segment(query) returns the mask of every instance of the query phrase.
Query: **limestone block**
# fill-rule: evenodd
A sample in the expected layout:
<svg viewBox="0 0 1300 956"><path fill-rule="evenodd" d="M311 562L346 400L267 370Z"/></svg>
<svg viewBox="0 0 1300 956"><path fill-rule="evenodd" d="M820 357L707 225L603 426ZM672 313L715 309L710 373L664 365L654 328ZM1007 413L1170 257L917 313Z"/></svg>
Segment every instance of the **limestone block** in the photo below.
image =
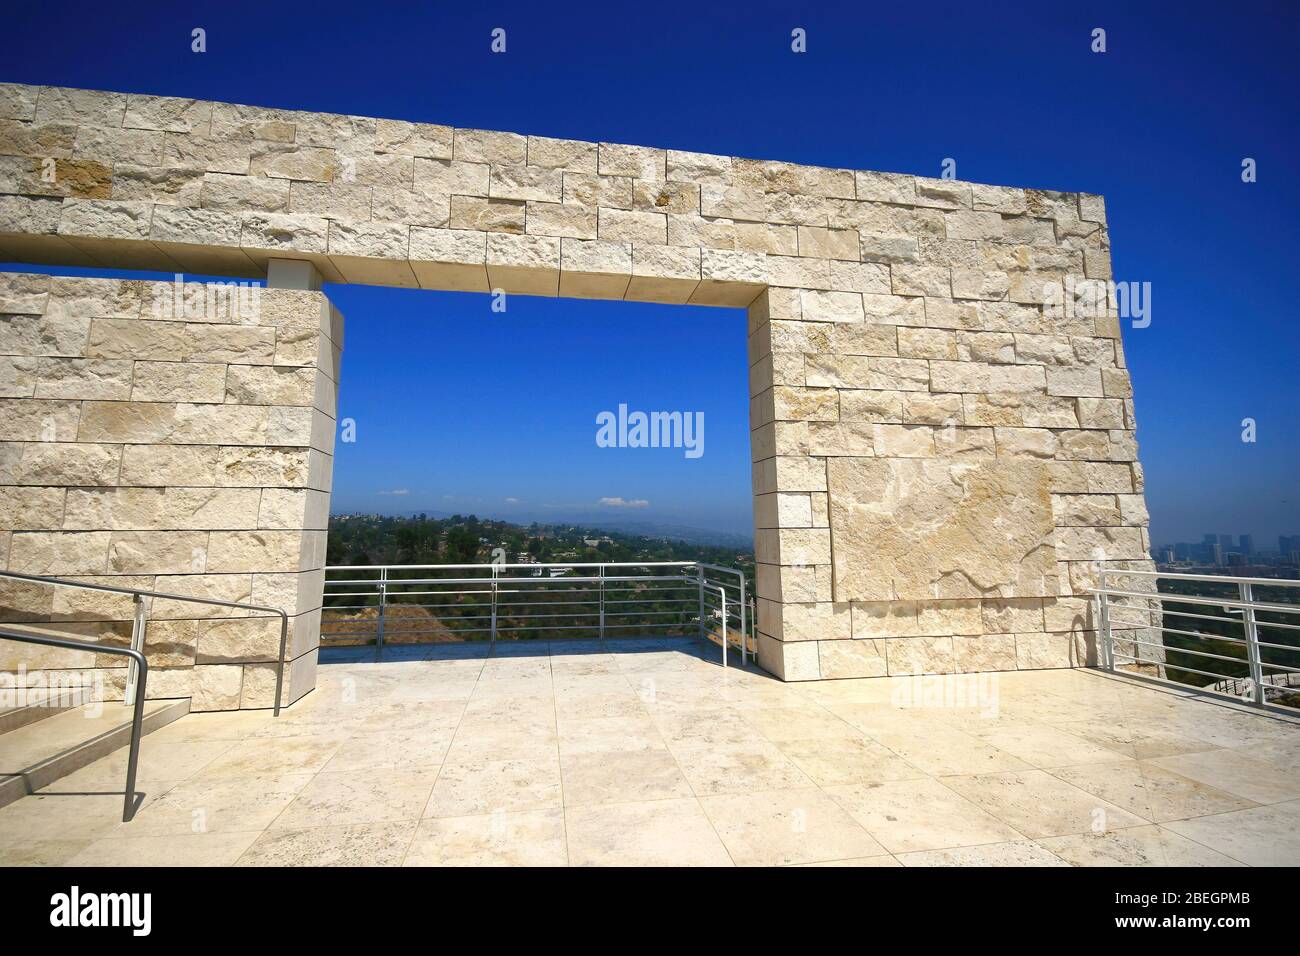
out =
<svg viewBox="0 0 1300 956"><path fill-rule="evenodd" d="M62 527L65 489L55 487L11 487L0 487L0 526L8 530L54 530Z"/></svg>
<svg viewBox="0 0 1300 956"><path fill-rule="evenodd" d="M818 641L820 676L824 679L882 677L888 674L884 641L870 640Z"/></svg>
<svg viewBox="0 0 1300 956"><path fill-rule="evenodd" d="M700 210L700 188L694 184L641 180L633 180L633 210L681 214L697 214Z"/></svg>
<svg viewBox="0 0 1300 956"><path fill-rule="evenodd" d="M340 172L339 160L333 149L295 144L255 141L252 146L250 156L250 176L318 182L332 182Z"/></svg>
<svg viewBox="0 0 1300 956"><path fill-rule="evenodd" d="M541 168L593 174L597 173L597 147L594 143L537 136L528 136L526 162L528 166Z"/></svg>
<svg viewBox="0 0 1300 956"><path fill-rule="evenodd" d="M598 147L598 171L601 176L621 176L641 179L662 181L667 179L666 168L666 151L647 147L607 143L601 142Z"/></svg>
<svg viewBox="0 0 1300 956"><path fill-rule="evenodd" d="M697 248L665 246L642 243L633 243L632 275L624 296L629 300L674 303L686 303L700 281L701 250Z"/></svg>
<svg viewBox="0 0 1300 956"><path fill-rule="evenodd" d="M301 568L308 536L303 532L295 530L258 530L250 531L212 532L208 548L207 571L215 573L224 573L281 570L296 570Z"/></svg>
<svg viewBox="0 0 1300 956"><path fill-rule="evenodd" d="M212 665L193 668L193 695L191 699L191 709L195 712L201 712L238 709L240 707L243 670L239 665Z"/></svg>
<svg viewBox="0 0 1300 956"><path fill-rule="evenodd" d="M304 448L278 448L223 446L216 450L216 485L232 487L308 487L310 477L308 449Z"/></svg>
<svg viewBox="0 0 1300 956"><path fill-rule="evenodd" d="M67 442L75 439L80 413L79 403L71 401L43 401L31 399L10 399L0 398L0 421L4 421L6 429L4 438L16 442ZM8 446L17 451L16 446Z"/></svg>
<svg viewBox="0 0 1300 956"><path fill-rule="evenodd" d="M34 443L17 446L6 445L0 447L20 453L11 459L9 455L0 454L0 482L7 484L57 486L102 486L114 484L117 479L122 450L120 446L64 441L51 443L38 438Z"/></svg>
<svg viewBox="0 0 1300 956"><path fill-rule="evenodd" d="M917 627L916 634L923 636L967 635L978 635L983 633L982 602L974 599L961 600L925 601L916 602Z"/></svg>
<svg viewBox="0 0 1300 956"><path fill-rule="evenodd" d="M855 422L844 421L833 423L807 423L807 449L809 454L820 456L870 456L875 454L875 426L867 422Z"/></svg>
<svg viewBox="0 0 1300 956"><path fill-rule="evenodd" d="M800 681L815 680L820 677L817 642L807 642L790 644L781 642L760 631L758 635L758 659L760 667L784 681Z"/></svg>
<svg viewBox="0 0 1300 956"><path fill-rule="evenodd" d="M458 128L453 131L453 157L456 161L474 163L487 163L501 165L524 166L527 158L527 137L518 134Z"/></svg>
<svg viewBox="0 0 1300 956"><path fill-rule="evenodd" d="M633 181L632 177L595 175L580 173L565 172L563 176L563 202L594 208L631 209L633 192Z"/></svg>
<svg viewBox="0 0 1300 956"><path fill-rule="evenodd" d="M907 424L923 424L939 426L961 424L963 415L962 395L958 394L910 392L899 393L902 400L901 421Z"/></svg>
<svg viewBox="0 0 1300 956"><path fill-rule="evenodd" d="M107 566L107 558L111 534L107 531L74 533L56 532L16 532L12 533L8 569L32 574L49 575L76 574L103 574Z"/></svg>
<svg viewBox="0 0 1300 956"><path fill-rule="evenodd" d="M915 328L902 328L897 331L899 357L926 359L957 360L957 340L954 333L941 329Z"/></svg>
<svg viewBox="0 0 1300 956"><path fill-rule="evenodd" d="M228 175L209 171L204 177L200 193L200 205L204 208L222 212L237 213L251 210L267 212L288 213L292 182L285 180L280 180L244 175Z"/></svg>
<svg viewBox="0 0 1300 956"><path fill-rule="evenodd" d="M828 462L831 526L835 544L835 600L872 600L1038 596L1055 593L1055 562L1048 468L1045 463L1004 459L960 461L904 459L829 458ZM1017 515L1016 524L1007 528L1001 517L1009 510Z"/></svg>
<svg viewBox="0 0 1300 956"><path fill-rule="evenodd" d="M118 93L54 87L41 87L37 96L35 113L29 117L39 123L63 121L89 126L122 127L128 98L125 94Z"/></svg>
<svg viewBox="0 0 1300 956"><path fill-rule="evenodd" d="M560 203L563 195L562 171L529 166L507 166L493 165L490 170L489 183L489 195L494 198Z"/></svg>
<svg viewBox="0 0 1300 956"><path fill-rule="evenodd" d="M0 83L0 116L16 120L29 121L35 118L38 87L6 83Z"/></svg>
<svg viewBox="0 0 1300 956"><path fill-rule="evenodd" d="M309 406L313 404L319 374L316 369L307 367L258 366L232 365L226 368L224 396L226 402L246 405Z"/></svg>
<svg viewBox="0 0 1300 956"><path fill-rule="evenodd" d="M372 199L371 216L374 221L444 228L449 226L451 211L451 196L445 193L425 192L401 188L376 188Z"/></svg>
<svg viewBox="0 0 1300 956"><path fill-rule="evenodd" d="M526 204L518 200L492 199L479 197L451 196L449 222L452 229L523 234L526 228Z"/></svg>
<svg viewBox="0 0 1300 956"><path fill-rule="evenodd" d="M442 289L452 291L489 291L486 267L486 234L467 230L435 229L413 226L410 233L409 246L412 267L422 288Z"/></svg>
<svg viewBox="0 0 1300 956"><path fill-rule="evenodd" d="M451 159L453 132L451 127L436 124L378 119L375 130L375 148L377 152L438 159Z"/></svg>
<svg viewBox="0 0 1300 956"><path fill-rule="evenodd" d="M534 201L526 203L525 230L528 234L592 240L597 239L597 211L595 207L587 207L576 204Z"/></svg>
<svg viewBox="0 0 1300 956"><path fill-rule="evenodd" d="M1104 560L1141 559L1146 555L1140 529L1133 527L1075 527L1067 526L1057 530L1056 547L1057 557L1063 560Z"/></svg>
<svg viewBox="0 0 1300 956"><path fill-rule="evenodd" d="M973 362L934 361L929 364L934 391L953 392L997 393L1020 392L1041 392L1048 386L1043 366L1012 366Z"/></svg>
<svg viewBox="0 0 1300 956"><path fill-rule="evenodd" d="M198 622L198 629L195 660L200 664L277 660L279 650L280 626L279 617L257 617L227 620Z"/></svg>
<svg viewBox="0 0 1300 956"><path fill-rule="evenodd" d="M1105 397L1102 384L1102 371L1094 368L1050 367L1045 368L1047 379L1047 391L1049 395L1080 397Z"/></svg>
<svg viewBox="0 0 1300 956"><path fill-rule="evenodd" d="M219 402L224 401L226 366L217 364L139 361L135 363L130 396L132 401L164 401ZM84 397L104 398L108 399L122 397L118 395L89 395Z"/></svg>
<svg viewBox="0 0 1300 956"><path fill-rule="evenodd" d="M1114 495L1062 494L1053 494L1053 517L1058 526L1091 526L1095 527L1114 526L1128 522L1122 522L1120 508Z"/></svg>
<svg viewBox="0 0 1300 956"><path fill-rule="evenodd" d="M931 398L927 393L912 392L906 393L890 390L857 390L841 389L839 393L840 399L840 421L845 422L869 422L902 423L906 416L905 409L914 395L923 402Z"/></svg>
<svg viewBox="0 0 1300 956"><path fill-rule="evenodd" d="M1038 428L994 427L994 434L999 456L1007 458L1023 458L1027 457L1050 459L1056 456L1059 450L1059 442L1057 434L1047 429Z"/></svg>
<svg viewBox="0 0 1300 956"><path fill-rule="evenodd" d="M491 288L515 293L553 296L558 294L561 239L538 236L521 236L493 233L488 236L486 251L488 276Z"/></svg>
<svg viewBox="0 0 1300 956"><path fill-rule="evenodd" d="M561 270L559 288L559 295L582 298L622 299L631 278L633 255L633 244L598 240L583 241L579 239L561 238Z"/></svg>
<svg viewBox="0 0 1300 956"><path fill-rule="evenodd" d="M916 602L896 601L853 601L851 605L851 631L854 640L918 636L919 632L917 606Z"/></svg>
<svg viewBox="0 0 1300 956"><path fill-rule="evenodd" d="M885 645L888 664L888 672L890 676L926 674L948 674L956 672L956 661L953 636L918 637L887 639Z"/></svg>
<svg viewBox="0 0 1300 956"><path fill-rule="evenodd" d="M806 356L807 385L815 387L908 391L928 391L930 387L930 364L923 360L831 354Z"/></svg>
<svg viewBox="0 0 1300 956"><path fill-rule="evenodd" d="M160 530L138 531L112 531L108 552L108 569L110 573L131 574L204 572L208 549L208 531L172 531Z"/></svg>
<svg viewBox="0 0 1300 956"><path fill-rule="evenodd" d="M639 243L665 244L667 240L667 220L665 214L645 211L613 209L601 206L598 215L598 234L601 239Z"/></svg>
<svg viewBox="0 0 1300 956"><path fill-rule="evenodd" d="M1018 669L1064 668L1074 666L1071 638L1069 634L1055 634L1036 632L1015 634L1017 662Z"/></svg>
<svg viewBox="0 0 1300 956"><path fill-rule="evenodd" d="M828 322L862 322L864 318L862 295L851 292L829 291L805 289L800 292L802 314L805 321Z"/></svg>
<svg viewBox="0 0 1300 956"><path fill-rule="evenodd" d="M979 636L953 636L956 673L984 673L1016 670L1018 665L1015 634L984 634Z"/></svg>
<svg viewBox="0 0 1300 956"><path fill-rule="evenodd" d="M912 206L916 200L915 177L903 174L865 171L855 171L854 176L856 188L855 193L856 199L884 203Z"/></svg>

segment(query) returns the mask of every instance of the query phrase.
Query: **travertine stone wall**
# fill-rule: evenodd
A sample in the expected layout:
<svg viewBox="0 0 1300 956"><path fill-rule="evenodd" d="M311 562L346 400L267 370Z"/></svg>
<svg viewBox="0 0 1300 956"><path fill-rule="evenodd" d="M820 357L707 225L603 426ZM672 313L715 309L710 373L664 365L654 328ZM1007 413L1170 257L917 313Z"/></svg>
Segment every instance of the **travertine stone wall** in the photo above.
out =
<svg viewBox="0 0 1300 956"><path fill-rule="evenodd" d="M15 571L280 607L290 614L284 701L292 701L314 686L331 470L341 318L319 292L244 288L220 300L176 299L172 283L0 274L0 566ZM152 601L147 636L151 697L191 697L194 710L267 707L273 700L280 620L179 602ZM0 580L0 618L29 629L126 644L131 633L132 601L99 592L55 589ZM109 690L119 696L125 671L120 659L0 641L0 669L42 680L41 670L99 669Z"/></svg>
<svg viewBox="0 0 1300 956"><path fill-rule="evenodd" d="M1091 611L1085 593L1099 560L1148 567L1146 517L1130 387L1116 317L1045 309L1053 288L1112 275L1102 197L425 124L105 92L0 85L0 255L18 259L259 275L274 257L308 259L331 281L748 307L761 664L786 679L1065 666L1093 659Z"/></svg>

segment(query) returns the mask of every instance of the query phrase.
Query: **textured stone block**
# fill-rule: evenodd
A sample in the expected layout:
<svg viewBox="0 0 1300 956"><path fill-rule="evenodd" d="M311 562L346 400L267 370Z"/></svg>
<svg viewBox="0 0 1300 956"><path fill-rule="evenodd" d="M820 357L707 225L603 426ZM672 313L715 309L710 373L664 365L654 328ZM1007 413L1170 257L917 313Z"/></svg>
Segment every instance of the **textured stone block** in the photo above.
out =
<svg viewBox="0 0 1300 956"><path fill-rule="evenodd" d="M943 460L834 458L828 461L831 527L835 542L835 600L902 600L940 597L1037 596L1056 593L1054 533L1047 466L1033 461L948 462ZM1010 500L1018 520L1006 528L1001 517Z"/></svg>

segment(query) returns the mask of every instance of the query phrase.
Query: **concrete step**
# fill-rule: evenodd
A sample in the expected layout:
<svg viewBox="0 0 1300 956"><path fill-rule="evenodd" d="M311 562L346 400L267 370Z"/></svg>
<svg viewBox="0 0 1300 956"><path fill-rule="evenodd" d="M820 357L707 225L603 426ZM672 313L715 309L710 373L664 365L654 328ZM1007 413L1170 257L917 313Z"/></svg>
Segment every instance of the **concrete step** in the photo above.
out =
<svg viewBox="0 0 1300 956"><path fill-rule="evenodd" d="M78 692L73 690L51 692L46 690L24 690L25 699L22 705L0 710L0 735L54 715L75 706L80 702Z"/></svg>
<svg viewBox="0 0 1300 956"><path fill-rule="evenodd" d="M32 718L0 736L0 808L51 783L129 744L130 738L132 709L119 702L104 702L94 714L81 707L49 711L49 716ZM148 734L187 714L190 706L190 699L146 701L141 733Z"/></svg>

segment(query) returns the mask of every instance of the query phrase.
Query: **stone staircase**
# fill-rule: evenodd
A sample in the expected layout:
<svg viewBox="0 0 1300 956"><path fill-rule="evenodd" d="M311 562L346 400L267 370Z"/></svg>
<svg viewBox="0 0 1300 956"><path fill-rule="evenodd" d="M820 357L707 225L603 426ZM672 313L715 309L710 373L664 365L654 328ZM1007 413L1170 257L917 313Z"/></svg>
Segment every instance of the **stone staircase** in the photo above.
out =
<svg viewBox="0 0 1300 956"><path fill-rule="evenodd" d="M42 698L22 706L0 711L0 807L7 805L127 745L130 741L132 709L121 702L105 702L90 710L84 705L72 706L72 700ZM142 729L146 735L187 714L190 707L190 699L146 701Z"/></svg>

